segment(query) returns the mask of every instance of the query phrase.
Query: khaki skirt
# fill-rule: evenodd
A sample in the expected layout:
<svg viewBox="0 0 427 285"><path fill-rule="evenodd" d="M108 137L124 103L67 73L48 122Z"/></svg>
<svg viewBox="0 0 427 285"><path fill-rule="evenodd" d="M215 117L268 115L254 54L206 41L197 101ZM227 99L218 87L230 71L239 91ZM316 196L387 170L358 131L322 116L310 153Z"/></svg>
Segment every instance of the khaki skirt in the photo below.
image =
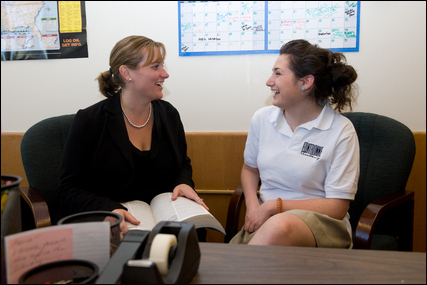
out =
<svg viewBox="0 0 427 285"><path fill-rule="evenodd" d="M315 238L317 247L334 248L352 248L352 238L347 229L345 222L341 220L334 219L326 215L306 210L291 210L286 212L295 215L301 218L308 226L311 230ZM246 232L243 227L233 238L230 242L232 244L247 244L252 238L255 235L256 231L252 233Z"/></svg>

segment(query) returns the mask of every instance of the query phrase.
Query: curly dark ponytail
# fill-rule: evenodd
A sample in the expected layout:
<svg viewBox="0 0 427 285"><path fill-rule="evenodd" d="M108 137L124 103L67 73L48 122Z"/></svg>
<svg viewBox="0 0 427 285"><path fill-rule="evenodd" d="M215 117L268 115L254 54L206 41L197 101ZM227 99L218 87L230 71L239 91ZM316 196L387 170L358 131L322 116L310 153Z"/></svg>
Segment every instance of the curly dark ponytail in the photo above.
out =
<svg viewBox="0 0 427 285"><path fill-rule="evenodd" d="M346 59L344 54L330 51L311 44L305 40L293 40L283 45L280 50L280 55L284 54L289 55L289 67L297 78L300 79L308 75L313 75L315 79L313 86L310 90L309 95L314 96L315 100L321 104L327 99L334 105L336 110L340 112L347 106L352 110L352 101L355 100L357 89L354 84L357 78L357 74L355 70L352 66L346 64Z"/></svg>

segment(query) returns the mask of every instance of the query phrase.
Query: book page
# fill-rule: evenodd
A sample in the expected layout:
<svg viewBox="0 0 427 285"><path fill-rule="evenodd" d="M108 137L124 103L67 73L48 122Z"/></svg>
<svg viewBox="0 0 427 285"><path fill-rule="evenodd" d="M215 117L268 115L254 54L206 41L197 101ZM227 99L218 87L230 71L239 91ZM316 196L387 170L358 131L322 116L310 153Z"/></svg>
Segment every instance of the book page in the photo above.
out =
<svg viewBox="0 0 427 285"><path fill-rule="evenodd" d="M155 221L157 224L161 221L179 221L177 214L174 210L173 206L172 206L174 201L171 200L172 194L173 193L167 192L156 196L150 203Z"/></svg>
<svg viewBox="0 0 427 285"><path fill-rule="evenodd" d="M225 234L225 231L222 226L210 212L196 202L192 200L182 197L178 197L177 200L173 201L172 204L176 212L178 217L178 221L185 221L194 223L196 228L207 227L214 228L220 231Z"/></svg>
<svg viewBox="0 0 427 285"><path fill-rule="evenodd" d="M121 203L123 206L127 208L129 213L135 217L136 219L140 221L140 224L138 225L131 224L130 222L126 222L126 224L129 230L136 229L144 230L148 230L151 231L152 229L156 224L156 223L153 217L153 214L149 205L143 201L139 201L135 200L136 201L131 201L123 203Z"/></svg>
<svg viewBox="0 0 427 285"><path fill-rule="evenodd" d="M185 222L189 222L194 223L196 228L212 228L217 230L221 232L225 235L226 233L224 229L217 219L215 219L213 215L209 213L207 214L199 215L195 215L187 218L182 221Z"/></svg>
<svg viewBox="0 0 427 285"><path fill-rule="evenodd" d="M183 197L178 197L175 201L171 201L172 193L164 193L155 197L151 202L151 206L154 218L157 223L161 221L186 221L194 223L196 228L205 227L209 227L217 229L225 234L225 232L222 226L210 212L193 200Z"/></svg>
<svg viewBox="0 0 427 285"><path fill-rule="evenodd" d="M188 199L184 197L179 197L174 201L173 201L172 205L177 213L178 219L180 221L182 221L190 217L191 217L204 214L210 214L204 207L200 205L196 202L192 200Z"/></svg>

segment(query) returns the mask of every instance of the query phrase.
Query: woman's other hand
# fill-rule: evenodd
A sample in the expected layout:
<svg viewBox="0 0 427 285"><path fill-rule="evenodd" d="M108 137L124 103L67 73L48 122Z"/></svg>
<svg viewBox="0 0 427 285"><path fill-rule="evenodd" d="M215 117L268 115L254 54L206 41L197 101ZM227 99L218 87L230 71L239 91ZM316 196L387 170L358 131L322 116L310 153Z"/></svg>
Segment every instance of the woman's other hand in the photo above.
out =
<svg viewBox="0 0 427 285"><path fill-rule="evenodd" d="M204 207L205 209L209 211L209 209L205 203L203 201L198 195L193 188L188 185L184 184L180 184L174 188L172 198L171 198L173 201L177 199L179 195L187 198L193 200Z"/></svg>
<svg viewBox="0 0 427 285"><path fill-rule="evenodd" d="M141 223L136 218L127 211L123 209L116 209L112 211L112 212L116 213L122 216L123 218L122 222L120 224L120 229L124 236L128 232L128 228L126 224L126 221L130 222L132 224L138 225ZM122 235L121 238L123 238Z"/></svg>

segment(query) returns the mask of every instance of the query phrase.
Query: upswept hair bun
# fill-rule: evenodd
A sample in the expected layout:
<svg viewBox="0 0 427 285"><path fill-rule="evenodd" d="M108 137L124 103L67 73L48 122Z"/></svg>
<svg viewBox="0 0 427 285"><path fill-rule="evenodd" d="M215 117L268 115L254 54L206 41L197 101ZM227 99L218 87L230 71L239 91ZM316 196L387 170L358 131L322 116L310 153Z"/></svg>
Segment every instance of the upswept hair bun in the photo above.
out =
<svg viewBox="0 0 427 285"><path fill-rule="evenodd" d="M309 95L314 96L315 100L320 104L328 100L334 105L336 110L340 112L347 106L352 110L352 103L355 99L357 95L357 87L353 84L357 78L357 74L354 68L346 63L346 57L341 53L335 53L329 50L321 48L317 45L313 45L305 40L293 40L283 45L280 50L280 55L284 54L289 55L289 67L293 72L296 78L300 79L308 75L314 75L314 83L310 91Z"/></svg>

